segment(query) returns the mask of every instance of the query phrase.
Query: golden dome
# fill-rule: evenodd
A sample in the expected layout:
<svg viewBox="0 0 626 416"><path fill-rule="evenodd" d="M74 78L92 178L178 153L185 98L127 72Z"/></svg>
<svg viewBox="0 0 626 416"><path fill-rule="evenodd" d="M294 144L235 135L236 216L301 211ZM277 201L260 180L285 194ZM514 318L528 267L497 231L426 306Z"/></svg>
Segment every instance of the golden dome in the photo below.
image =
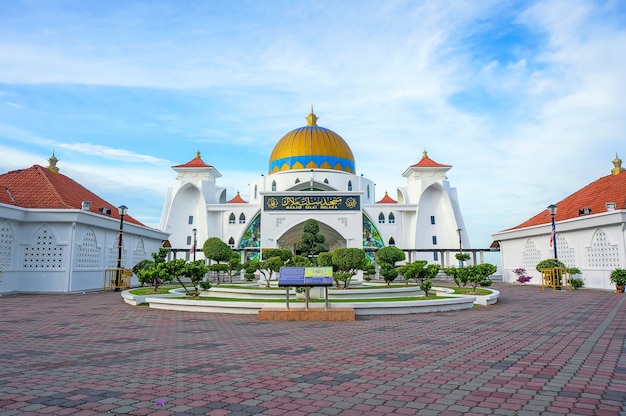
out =
<svg viewBox="0 0 626 416"><path fill-rule="evenodd" d="M353 154L350 148L343 138L331 130L317 126L317 118L312 109L307 118L307 126L295 129L283 136L274 148L271 154L269 164L269 173L291 170L310 169L327 169L338 170L353 173L355 172L355 163Z"/></svg>

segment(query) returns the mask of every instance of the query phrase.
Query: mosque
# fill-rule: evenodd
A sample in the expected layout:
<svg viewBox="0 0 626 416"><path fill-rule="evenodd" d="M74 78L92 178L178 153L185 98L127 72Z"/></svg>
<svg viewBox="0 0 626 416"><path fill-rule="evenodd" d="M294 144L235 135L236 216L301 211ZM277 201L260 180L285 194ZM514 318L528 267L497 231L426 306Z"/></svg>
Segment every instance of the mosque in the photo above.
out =
<svg viewBox="0 0 626 416"><path fill-rule="evenodd" d="M407 261L425 260L446 266L455 263L454 253L470 247L455 188L450 187L446 174L453 166L437 163L425 151L418 162L407 167L401 175L407 180L397 191L396 200L386 193L381 199L376 199L375 182L357 173L356 164L351 148L340 135L329 129L317 125L318 118L312 108L305 126L290 131L278 141L270 155L268 171L250 182L248 202L238 194L228 200L225 188L218 186L219 170L202 159L199 151L189 162L171 167L177 175L174 185L168 189L159 228L170 235L169 244L173 252L199 255L206 238L217 237L247 258L258 256L261 250L269 248L294 248L302 236L304 221L314 218L319 224L328 252L341 247L362 248L371 253L385 246L395 246L407 252Z"/></svg>

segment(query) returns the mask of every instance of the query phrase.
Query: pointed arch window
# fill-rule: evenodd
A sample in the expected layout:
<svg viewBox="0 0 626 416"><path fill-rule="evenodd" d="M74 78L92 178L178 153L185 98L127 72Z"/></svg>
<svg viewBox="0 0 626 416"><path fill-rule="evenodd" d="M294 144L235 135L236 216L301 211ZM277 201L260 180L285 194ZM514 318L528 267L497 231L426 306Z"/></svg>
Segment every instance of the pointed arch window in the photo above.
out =
<svg viewBox="0 0 626 416"><path fill-rule="evenodd" d="M276 181L273 181L271 187L271 191L274 192L276 191Z"/></svg>
<svg viewBox="0 0 626 416"><path fill-rule="evenodd" d="M245 213L241 213L239 217L239 224L245 224L246 220L246 218L244 214Z"/></svg>
<svg viewBox="0 0 626 416"><path fill-rule="evenodd" d="M296 178L295 183L296 184L300 183L300 179L298 178Z"/></svg>
<svg viewBox="0 0 626 416"><path fill-rule="evenodd" d="M326 184L329 184L329 182L327 178L325 178L323 182Z"/></svg>
<svg viewBox="0 0 626 416"><path fill-rule="evenodd" d="M390 237L388 244L390 246L395 246L395 239L392 237Z"/></svg>
<svg viewBox="0 0 626 416"><path fill-rule="evenodd" d="M395 215L392 213L390 213L388 217L388 223L390 224L394 224L395 222Z"/></svg>
<svg viewBox="0 0 626 416"><path fill-rule="evenodd" d="M236 218L234 213L231 213L229 217L229 224L235 224L236 222Z"/></svg>
<svg viewBox="0 0 626 416"><path fill-rule="evenodd" d="M352 191L352 185L351 181L348 181L348 189L347 189L348 191Z"/></svg>
<svg viewBox="0 0 626 416"><path fill-rule="evenodd" d="M370 198L370 187L368 183L366 190L366 194L368 199Z"/></svg>
<svg viewBox="0 0 626 416"><path fill-rule="evenodd" d="M254 190L254 197L255 201L257 199L258 189L257 185L255 185Z"/></svg>
<svg viewBox="0 0 626 416"><path fill-rule="evenodd" d="M380 224L384 224L385 222L385 217L383 213L381 212L378 217L378 223Z"/></svg>
<svg viewBox="0 0 626 416"><path fill-rule="evenodd" d="M236 247L235 246L235 241L233 237L230 237L229 242L228 240L228 245L232 248Z"/></svg>

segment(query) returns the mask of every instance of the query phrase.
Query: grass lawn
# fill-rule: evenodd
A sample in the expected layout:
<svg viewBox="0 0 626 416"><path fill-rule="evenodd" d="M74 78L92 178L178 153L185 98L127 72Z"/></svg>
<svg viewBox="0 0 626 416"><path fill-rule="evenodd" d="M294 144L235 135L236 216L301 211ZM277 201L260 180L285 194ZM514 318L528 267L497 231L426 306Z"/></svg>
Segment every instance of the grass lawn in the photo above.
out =
<svg viewBox="0 0 626 416"><path fill-rule="evenodd" d="M159 286L158 291L154 291L152 287L142 287L130 290L130 293L134 295L141 296L159 294L165 294L169 293L169 291L173 289L182 288L182 286L178 285L162 285L164 286Z"/></svg>

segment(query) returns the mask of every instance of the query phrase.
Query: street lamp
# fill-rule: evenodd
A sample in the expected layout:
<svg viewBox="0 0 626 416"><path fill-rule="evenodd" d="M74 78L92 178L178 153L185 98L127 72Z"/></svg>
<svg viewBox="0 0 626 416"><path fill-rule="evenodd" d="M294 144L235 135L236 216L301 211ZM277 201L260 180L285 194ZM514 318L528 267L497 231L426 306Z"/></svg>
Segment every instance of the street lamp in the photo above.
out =
<svg viewBox="0 0 626 416"><path fill-rule="evenodd" d="M554 252L554 267L558 267L557 247L556 236L556 229L555 216L557 212L557 205L552 204L547 207L548 211L551 216L552 221L551 242L553 246Z"/></svg>
<svg viewBox="0 0 626 416"><path fill-rule="evenodd" d="M197 260L196 259L196 253L197 235L197 230L195 227L193 230L192 228L193 238L193 245L192 249L193 255L193 261Z"/></svg>
<svg viewBox="0 0 626 416"><path fill-rule="evenodd" d="M554 279L555 289L560 290L561 288L561 275L559 269L557 252L556 231L556 225L555 218L557 211L557 205L552 204L547 207L548 211L551 216L552 226L550 243L553 245L554 255Z"/></svg>
<svg viewBox="0 0 626 416"><path fill-rule="evenodd" d="M459 253L461 256L462 252L462 228L461 230L460 228L456 230L459 237ZM460 267L463 267L463 261L460 257L459 260Z"/></svg>
<svg viewBox="0 0 626 416"><path fill-rule="evenodd" d="M123 230L124 216L126 215L128 208L124 205L118 206L118 210L120 217L120 224L118 240L118 250L117 271L116 286L116 290L120 290L119 289L121 282L121 273L122 251L122 242Z"/></svg>

